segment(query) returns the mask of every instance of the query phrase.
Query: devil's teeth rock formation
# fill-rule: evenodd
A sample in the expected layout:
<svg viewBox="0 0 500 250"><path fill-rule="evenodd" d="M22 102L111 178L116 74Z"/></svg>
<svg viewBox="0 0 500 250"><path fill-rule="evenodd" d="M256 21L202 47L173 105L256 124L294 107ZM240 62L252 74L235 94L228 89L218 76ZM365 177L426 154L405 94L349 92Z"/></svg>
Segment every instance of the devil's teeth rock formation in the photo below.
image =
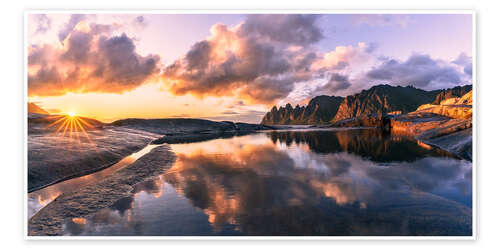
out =
<svg viewBox="0 0 500 250"><path fill-rule="evenodd" d="M310 100L307 106L301 106L297 105L294 109L289 103L284 107L277 108L274 106L263 118L261 124L270 125L281 125L285 124L292 125L321 124L325 124L330 122L336 114L340 104L343 101L344 97L326 96L318 96Z"/></svg>

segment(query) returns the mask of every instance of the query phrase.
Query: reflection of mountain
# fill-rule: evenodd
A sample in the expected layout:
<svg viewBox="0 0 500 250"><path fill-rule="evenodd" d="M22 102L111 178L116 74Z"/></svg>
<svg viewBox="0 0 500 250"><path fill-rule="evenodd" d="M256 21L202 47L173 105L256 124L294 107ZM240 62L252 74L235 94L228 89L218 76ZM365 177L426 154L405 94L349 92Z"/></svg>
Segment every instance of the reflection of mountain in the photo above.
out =
<svg viewBox="0 0 500 250"><path fill-rule="evenodd" d="M217 234L227 229L231 224L244 235L468 235L471 231L471 209L455 201L470 206L471 184L471 168L460 161L446 158L437 158L440 153L431 153L432 149L422 149L413 142L407 142L402 137L388 137L370 130L335 131L283 132L251 135L245 138L239 137L218 141L223 151L212 152L214 141L177 146L177 160L174 166L161 176L135 186L133 193L146 192L154 201L163 194L166 185L172 185L177 193L187 198L193 206L202 210ZM128 210L127 225L144 225L140 217L130 220L130 214L141 214L163 219L158 221L171 221L172 214L162 212L173 208L163 208L164 202L153 203L154 210L143 211L132 206L133 201L127 198L110 208L122 214ZM412 162L378 164L369 160L368 154L381 154L373 158L384 160L397 159L402 150L416 150ZM263 138L264 135L275 142L256 140L253 144L251 138ZM275 145L279 141L289 145L285 151L282 145ZM159 232L141 231L147 235ZM375 152L365 150L375 147ZM162 228L161 224L154 227Z"/></svg>
<svg viewBox="0 0 500 250"><path fill-rule="evenodd" d="M289 147L293 143L307 145L313 151L317 153L331 153L344 152L352 153L377 162L411 161L430 156L446 156L451 157L452 155L442 150L421 146L418 142L407 137L397 136L386 134L383 131L375 129L358 129L360 130L326 131L312 131L308 132L296 131L276 131L268 132L267 135L274 142L286 143Z"/></svg>
<svg viewBox="0 0 500 250"><path fill-rule="evenodd" d="M471 203L471 167L469 163L449 158L443 158L426 150L413 161L375 163L361 153L371 143L379 144L385 158L394 160L399 152L390 149L401 146L403 138L389 137L367 131L348 130L341 133L330 131L286 132L271 134L253 134L242 137L172 146L177 155L175 165L163 174L134 186L133 196L117 201L110 208L90 219L92 225L100 225L99 230L114 227L113 232L119 234L125 232L149 235L169 234L180 235L242 234L247 235L470 235L472 222ZM173 201L178 194L192 207L191 212L186 212L186 208ZM333 150L322 138L336 138ZM288 142L289 147L277 142ZM205 228L208 222L213 228ZM82 233L80 228L73 233ZM391 141L386 145L383 140ZM153 159L159 155L150 155Z"/></svg>
<svg viewBox="0 0 500 250"><path fill-rule="evenodd" d="M331 154L324 156L309 153L307 161L318 165L300 169L298 159L304 159L304 155L295 158L274 146L247 147L225 156L199 153L188 155L180 154L177 164L162 177L190 199L193 205L202 209L208 215L210 223L217 229L228 223L237 225L243 233L251 235L337 235L460 234L468 234L470 229L470 209L456 203L428 193L442 185L461 176L463 170L460 166L443 160L439 161L421 160L408 165L399 165L396 169L377 166L353 156L344 154ZM426 220L437 220L436 227L425 226ZM408 187L418 192L408 192ZM321 166L326 166L327 170L321 170Z"/></svg>

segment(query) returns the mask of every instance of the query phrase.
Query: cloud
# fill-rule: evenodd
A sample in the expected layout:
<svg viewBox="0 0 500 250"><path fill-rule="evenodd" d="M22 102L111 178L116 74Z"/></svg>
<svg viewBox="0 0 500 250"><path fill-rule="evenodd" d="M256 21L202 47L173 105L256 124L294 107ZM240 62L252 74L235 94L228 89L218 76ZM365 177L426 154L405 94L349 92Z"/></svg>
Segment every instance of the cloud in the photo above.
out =
<svg viewBox="0 0 500 250"><path fill-rule="evenodd" d="M473 71L472 62L472 57L469 56L463 52L451 63L453 63L463 67L463 71L470 76L472 76L472 69Z"/></svg>
<svg viewBox="0 0 500 250"><path fill-rule="evenodd" d="M63 42L66 38L73 30L77 24L81 21L86 19L86 15L84 14L72 14L68 22L64 24L64 27L59 31L58 36L60 42Z"/></svg>
<svg viewBox="0 0 500 250"><path fill-rule="evenodd" d="M378 44L376 43L370 42L372 43L369 43L366 47L364 43L363 42L364 51L367 53L372 53L378 48Z"/></svg>
<svg viewBox="0 0 500 250"><path fill-rule="evenodd" d="M177 95L191 94L201 97L208 95L221 96L231 96L236 95L252 103L271 103L288 95L293 89L296 82L311 79L316 72L311 71L310 67L314 61L318 59L316 53L307 47L318 41L323 37L315 22L317 15L250 15L243 23L234 27L229 27L223 24L217 24L211 27L211 36L205 40L195 43L184 56L164 69L164 79L171 92ZM273 25L268 24L272 20Z"/></svg>
<svg viewBox="0 0 500 250"><path fill-rule="evenodd" d="M333 73L330 77L330 79L327 84L326 86L328 86L328 90L332 93L334 93L339 90L343 90L348 88L352 85L351 84L348 79L348 76L342 75L337 73Z"/></svg>
<svg viewBox="0 0 500 250"><path fill-rule="evenodd" d="M399 26L405 28L412 22L408 15L388 14L357 14L351 16L351 21L356 25L381 26Z"/></svg>
<svg viewBox="0 0 500 250"><path fill-rule="evenodd" d="M326 83L321 83L318 85L307 85L303 88L303 92L299 98L303 100L309 100L309 99L319 95L338 95L338 92L350 88L352 84L349 79L349 76L345 74L335 73L328 73L326 79L327 79Z"/></svg>
<svg viewBox="0 0 500 250"><path fill-rule="evenodd" d="M132 26L136 28L142 29L146 27L149 24L144 16L138 16L132 20Z"/></svg>
<svg viewBox="0 0 500 250"><path fill-rule="evenodd" d="M44 14L32 14L31 16L33 17L35 22L36 28L34 34L42 34L47 32L51 27L51 21L49 17L48 19L48 16Z"/></svg>
<svg viewBox="0 0 500 250"><path fill-rule="evenodd" d="M124 33L118 36L111 36L107 34L113 29L110 25L89 24L84 21L84 17L72 15L70 20L59 34L59 38L64 37L62 48L47 44L40 46L33 45L29 47L28 58L28 91L30 96L47 96L62 95L68 92L99 92L118 93L134 89L158 73L159 57L155 55L141 56L136 51L134 41ZM68 27L73 27L73 30L67 31ZM81 20L80 23L74 20Z"/></svg>
<svg viewBox="0 0 500 250"><path fill-rule="evenodd" d="M432 84L448 84L455 85L462 82L462 75L456 68L442 61L432 59L429 55L421 54L413 54L405 61L400 61L395 59L391 59L383 62L378 66L374 67L366 73L366 79L374 81L384 81L392 84L403 85L413 85L417 87L426 87Z"/></svg>
<svg viewBox="0 0 500 250"><path fill-rule="evenodd" d="M233 111L229 110L221 113L221 115L216 116L212 116L202 117L200 118L216 121L227 121L240 122L255 123L259 123L261 119L261 117L265 115L267 111L247 110L243 110Z"/></svg>
<svg viewBox="0 0 500 250"><path fill-rule="evenodd" d="M249 15L238 31L243 36L256 36L260 38L266 38L273 41L305 46L315 43L322 39L324 37L322 32L316 24L316 21L320 15L304 15L282 14L269 14L267 15Z"/></svg>
<svg viewBox="0 0 500 250"><path fill-rule="evenodd" d="M374 51L376 45L370 45L367 47L365 43L359 41L358 46L338 46L333 50L323 54L321 59L315 61L311 66L313 70L320 71L335 71L344 69L350 65L355 64L362 64L368 61L372 56L370 53Z"/></svg>

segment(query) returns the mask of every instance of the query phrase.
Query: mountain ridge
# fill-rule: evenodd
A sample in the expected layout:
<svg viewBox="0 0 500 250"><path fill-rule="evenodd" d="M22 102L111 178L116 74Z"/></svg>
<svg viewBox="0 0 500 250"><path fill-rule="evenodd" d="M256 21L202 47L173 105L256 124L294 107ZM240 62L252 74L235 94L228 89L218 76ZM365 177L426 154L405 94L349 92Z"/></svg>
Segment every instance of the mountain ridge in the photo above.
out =
<svg viewBox="0 0 500 250"><path fill-rule="evenodd" d="M427 91L410 86L403 87L384 84L373 86L368 89L355 94L344 97L322 95L312 98L307 105L303 106L296 105L294 109L288 102L285 106L278 107L274 106L270 111L266 113L262 119L261 124L266 125L307 125L328 124L362 115L396 113L406 113L414 111L421 105L428 103L434 103L452 97L459 97L472 89L472 85L465 85L452 88Z"/></svg>

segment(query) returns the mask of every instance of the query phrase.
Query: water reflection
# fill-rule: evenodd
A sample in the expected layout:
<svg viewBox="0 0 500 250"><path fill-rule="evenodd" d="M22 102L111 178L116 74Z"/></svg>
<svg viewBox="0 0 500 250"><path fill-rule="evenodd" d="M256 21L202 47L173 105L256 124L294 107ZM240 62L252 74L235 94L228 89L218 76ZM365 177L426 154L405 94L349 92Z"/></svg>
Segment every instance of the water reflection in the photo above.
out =
<svg viewBox="0 0 500 250"><path fill-rule="evenodd" d="M109 176L118 170L133 163L137 159L149 152L158 145L149 145L141 150L126 157L110 167L94 173L87 175L67 180L47 187L30 193L28 195L28 218L31 218L34 214L67 190L75 190L90 183L102 180Z"/></svg>
<svg viewBox="0 0 500 250"><path fill-rule="evenodd" d="M454 158L444 152L420 144L407 138L381 134L373 130L350 130L346 131L292 131L271 132L195 143L171 145L178 158L175 165L164 174L135 186L133 196L125 198L87 220L83 225L69 218L65 226L66 234L89 235L325 235L470 235L472 226L472 183L472 163Z"/></svg>

